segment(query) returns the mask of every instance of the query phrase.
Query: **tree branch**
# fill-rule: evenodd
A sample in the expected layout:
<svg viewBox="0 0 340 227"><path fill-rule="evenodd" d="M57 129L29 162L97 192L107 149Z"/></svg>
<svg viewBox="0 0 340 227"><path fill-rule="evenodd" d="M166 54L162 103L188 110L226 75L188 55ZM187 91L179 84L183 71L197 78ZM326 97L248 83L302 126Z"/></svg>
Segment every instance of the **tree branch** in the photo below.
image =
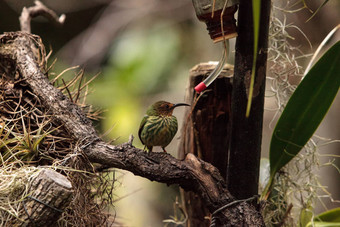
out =
<svg viewBox="0 0 340 227"><path fill-rule="evenodd" d="M169 185L173 184L177 184L186 190L193 191L202 197L211 213L223 206L236 200L228 192L225 181L216 168L210 164L203 161L190 154L187 155L184 160L179 160L166 153L146 153L142 150L134 147L131 142L116 146L105 143L98 135L93 127L91 122L84 114L79 107L67 98L57 89L51 85L38 63L35 56L37 43L40 39L27 33L18 32L16 33L7 33L0 36L0 61L9 62L17 69L20 75L26 82L34 94L37 95L58 122L62 123L71 137L78 141L78 147L83 154L86 155L91 162L99 163L108 167L120 168L151 180L165 183ZM217 226L263 226L263 220L261 216L253 206L245 202L239 202L217 213L214 217ZM41 50L37 52L45 52Z"/></svg>
<svg viewBox="0 0 340 227"><path fill-rule="evenodd" d="M31 33L31 25L30 23L32 18L36 17L40 15L45 17L56 24L57 25L62 25L64 22L66 17L63 13L59 18L56 13L50 9L47 8L44 4L39 1L35 1L35 6L30 7L28 8L24 7L21 15L19 19L20 21L21 31L29 33Z"/></svg>

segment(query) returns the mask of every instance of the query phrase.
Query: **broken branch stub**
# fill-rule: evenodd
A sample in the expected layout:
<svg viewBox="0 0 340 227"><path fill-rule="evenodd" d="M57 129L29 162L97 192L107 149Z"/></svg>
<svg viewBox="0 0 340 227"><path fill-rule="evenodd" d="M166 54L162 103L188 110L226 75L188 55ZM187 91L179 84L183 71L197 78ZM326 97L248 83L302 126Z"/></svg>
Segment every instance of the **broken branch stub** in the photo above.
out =
<svg viewBox="0 0 340 227"><path fill-rule="evenodd" d="M72 199L72 187L71 183L65 176L50 169L42 169L38 175L29 182L28 196L22 201L22 207L20 211L19 219L15 220L14 226L18 225L23 226L47 226L53 224L58 220L64 209L68 206Z"/></svg>

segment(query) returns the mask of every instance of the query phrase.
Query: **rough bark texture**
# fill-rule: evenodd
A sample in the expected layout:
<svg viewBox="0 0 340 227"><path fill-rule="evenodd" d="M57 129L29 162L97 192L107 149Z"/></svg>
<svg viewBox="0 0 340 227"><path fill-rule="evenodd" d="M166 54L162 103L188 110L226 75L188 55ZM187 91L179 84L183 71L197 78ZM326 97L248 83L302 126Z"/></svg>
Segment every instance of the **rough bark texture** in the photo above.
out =
<svg viewBox="0 0 340 227"><path fill-rule="evenodd" d="M231 77L233 73L233 66L229 65L225 65L224 69L219 77L209 86L204 93L200 96L194 91L194 87L206 78L217 65L210 63L202 63L191 68L185 103L189 103L193 106L193 110L188 109L185 117L191 113L191 117L185 122L183 131L179 157L184 157L188 153L194 154L199 158L214 165L219 171L225 180L227 168L230 129L231 101L231 94L232 90ZM186 210L188 213L189 220L186 226L209 226L210 222L209 218L211 214L208 209L204 206L204 203L197 194L190 192L183 192Z"/></svg>
<svg viewBox="0 0 340 227"><path fill-rule="evenodd" d="M246 117L246 111L251 74L253 59L253 30L251 25L253 24L252 5L246 0L241 0L239 5L238 24L238 35L236 45L235 65L233 82L232 107L233 112L232 117L231 142L228 170L228 187L233 196L239 199L243 199L251 197L258 194L258 188L259 168L261 152L262 127L263 119L266 72L267 47L270 6L271 1L267 0L261 0L261 12L258 51L255 76L254 90L252 100L252 105L249 117Z"/></svg>
<svg viewBox="0 0 340 227"><path fill-rule="evenodd" d="M16 218L16 223L13 223L13 226L20 226L24 227L29 226L48 226L56 223L56 222L62 213L63 209L67 207L71 201L72 197L72 186L66 177L54 171L49 169L45 169L40 172L29 184L30 186L28 191L29 195L23 202L23 206L20 213L20 220Z"/></svg>
<svg viewBox="0 0 340 227"><path fill-rule="evenodd" d="M184 157L185 153L192 153L203 160L212 164L218 169L224 178L226 177L227 165L227 157L229 145L229 137L231 110L231 100L232 86L231 79L233 72L233 66L226 64L221 74L204 92L198 99L197 93L194 91L194 87L206 78L208 75L216 66L215 64L207 63L202 63L192 68L190 72L189 83L186 96L186 102L191 103L195 105L193 110L188 109L186 114L187 116L191 113L191 117L188 122L185 123L185 127L183 133L183 138L180 157Z"/></svg>
<svg viewBox="0 0 340 227"><path fill-rule="evenodd" d="M131 142L116 146L108 144L101 140L90 122L82 112L80 108L68 99L57 89L50 84L47 78L36 60L36 37L22 32L16 33L7 33L0 36L0 60L2 65L9 68L16 69L20 77L25 80L33 93L39 97L42 102L55 118L55 120L63 124L69 135L78 141L79 155L83 154L87 156L90 161L104 165L108 167L114 167L130 171L135 174L152 180L169 184L177 184L186 190L195 192L201 196L210 212L213 212L222 206L231 202L235 201L228 191L226 184L223 178L215 167L197 158L192 154L187 155L184 160L178 160L168 154L162 153L147 153L132 146ZM215 217L217 221L217 226L263 226L263 219L253 206L245 202L239 202L217 213Z"/></svg>

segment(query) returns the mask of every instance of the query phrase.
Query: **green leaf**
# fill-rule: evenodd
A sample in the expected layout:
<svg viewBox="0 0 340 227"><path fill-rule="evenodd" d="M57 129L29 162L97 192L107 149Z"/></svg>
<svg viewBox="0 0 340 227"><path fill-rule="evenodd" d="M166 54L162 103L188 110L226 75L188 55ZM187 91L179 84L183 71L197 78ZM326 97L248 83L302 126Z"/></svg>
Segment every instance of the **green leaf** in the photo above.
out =
<svg viewBox="0 0 340 227"><path fill-rule="evenodd" d="M309 222L306 226L308 227L311 226L315 226L319 227L323 226L334 227L339 227L340 225L340 207L330 210L329 210L320 214L313 219L313 223Z"/></svg>
<svg viewBox="0 0 340 227"><path fill-rule="evenodd" d="M249 89L248 100L246 112L246 117L249 117L251 106L252 101L254 84L255 80L255 75L257 58L258 50L258 43L259 33L260 21L261 5L261 1L259 0L252 0L253 17L254 37L253 36L254 40L253 59L252 70L251 75L251 79Z"/></svg>
<svg viewBox="0 0 340 227"><path fill-rule="evenodd" d="M331 105L339 89L340 81L340 42L335 43L321 58L307 74L296 89L286 106L274 130L271 141L270 148L270 156L271 178L273 178L276 172L279 170L298 154L311 137L323 119Z"/></svg>
<svg viewBox="0 0 340 227"><path fill-rule="evenodd" d="M300 213L299 224L299 226L303 227L308 225L312 219L313 217L313 210L312 212L313 208L311 204L313 203L310 201L309 201L306 208L303 208Z"/></svg>

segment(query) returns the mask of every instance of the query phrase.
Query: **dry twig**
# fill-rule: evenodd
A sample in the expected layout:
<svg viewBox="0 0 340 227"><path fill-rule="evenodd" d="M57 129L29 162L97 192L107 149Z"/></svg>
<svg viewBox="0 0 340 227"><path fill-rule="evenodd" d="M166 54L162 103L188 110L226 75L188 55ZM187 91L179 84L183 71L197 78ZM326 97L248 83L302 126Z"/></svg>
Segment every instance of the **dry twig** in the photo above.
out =
<svg viewBox="0 0 340 227"><path fill-rule="evenodd" d="M40 15L45 17L57 25L62 25L64 22L66 17L63 13L59 18L55 12L47 8L44 4L39 1L35 1L35 6L30 7L28 8L24 7L21 15L19 19L20 21L21 31L29 33L31 33L31 25L30 23L32 18L36 17Z"/></svg>

